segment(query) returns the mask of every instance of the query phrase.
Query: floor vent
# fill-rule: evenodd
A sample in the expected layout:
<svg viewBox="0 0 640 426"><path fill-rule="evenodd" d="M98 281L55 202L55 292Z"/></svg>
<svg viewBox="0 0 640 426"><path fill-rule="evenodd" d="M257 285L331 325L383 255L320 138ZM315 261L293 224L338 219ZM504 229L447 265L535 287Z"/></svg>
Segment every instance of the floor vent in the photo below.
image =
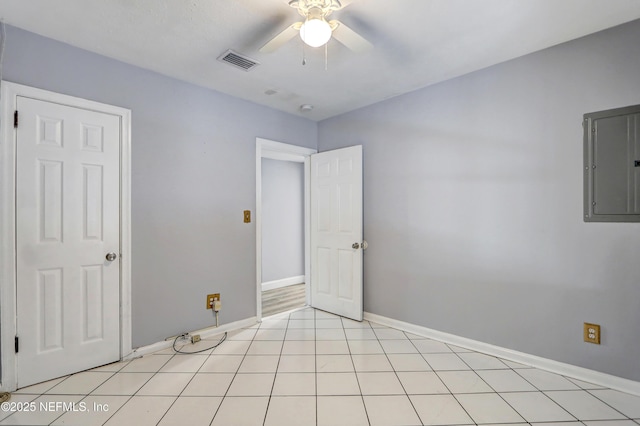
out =
<svg viewBox="0 0 640 426"><path fill-rule="evenodd" d="M217 58L220 61L225 62L235 67L243 70L248 71L259 65L258 62L246 56L240 54L232 50L228 50Z"/></svg>

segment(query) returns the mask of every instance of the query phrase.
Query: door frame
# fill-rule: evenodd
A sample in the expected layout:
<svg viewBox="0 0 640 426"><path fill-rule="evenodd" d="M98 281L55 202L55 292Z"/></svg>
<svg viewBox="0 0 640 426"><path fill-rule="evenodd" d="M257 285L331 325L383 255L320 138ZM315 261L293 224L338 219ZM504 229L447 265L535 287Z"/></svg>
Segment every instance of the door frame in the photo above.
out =
<svg viewBox="0 0 640 426"><path fill-rule="evenodd" d="M1 353L0 358L1 367L0 390L11 392L17 389L17 357L14 350L14 340L17 331L16 252L16 142L17 134L13 125L13 115L16 108L18 96L31 98L118 116L120 120L120 250L121 255L120 272L120 359L132 352L131 301L131 110L18 84L1 81L0 128L0 202L3 207L0 211L0 346Z"/></svg>
<svg viewBox="0 0 640 426"><path fill-rule="evenodd" d="M303 163L304 165L304 215L305 279L305 294L306 302L309 306L311 302L310 281L310 249L311 245L310 238L310 155L317 153L317 150L256 137L256 206L255 210L256 232L256 282L257 300L256 315L258 322L262 320L262 208L262 158Z"/></svg>

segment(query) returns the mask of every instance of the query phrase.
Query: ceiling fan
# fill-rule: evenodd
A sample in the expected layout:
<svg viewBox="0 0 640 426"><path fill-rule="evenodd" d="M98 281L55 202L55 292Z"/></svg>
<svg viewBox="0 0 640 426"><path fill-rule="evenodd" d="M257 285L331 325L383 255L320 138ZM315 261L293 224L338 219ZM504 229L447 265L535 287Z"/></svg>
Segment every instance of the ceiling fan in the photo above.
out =
<svg viewBox="0 0 640 426"><path fill-rule="evenodd" d="M271 53L299 34L304 43L312 47L319 47L325 45L332 37L351 50L357 52L364 52L373 48L372 44L343 23L337 20L327 21L327 17L333 12L339 10L344 7L340 0L290 0L288 5L298 10L299 14L305 18L303 22L296 22L288 27L265 44L259 51L265 53Z"/></svg>

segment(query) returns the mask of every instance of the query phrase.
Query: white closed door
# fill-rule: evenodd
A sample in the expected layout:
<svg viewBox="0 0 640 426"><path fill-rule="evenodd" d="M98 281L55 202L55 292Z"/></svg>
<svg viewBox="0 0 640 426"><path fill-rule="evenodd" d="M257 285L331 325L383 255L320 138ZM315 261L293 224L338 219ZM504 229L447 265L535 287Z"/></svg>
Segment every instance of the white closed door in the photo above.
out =
<svg viewBox="0 0 640 426"><path fill-rule="evenodd" d="M16 99L20 122L17 129L16 222L17 273L17 387L22 387L115 361L120 357L120 322L119 317L120 263L119 181L120 117L20 96Z"/></svg>
<svg viewBox="0 0 640 426"><path fill-rule="evenodd" d="M362 169L362 146L345 148L311 155L311 305L316 308L356 320L361 321L363 313L363 244Z"/></svg>

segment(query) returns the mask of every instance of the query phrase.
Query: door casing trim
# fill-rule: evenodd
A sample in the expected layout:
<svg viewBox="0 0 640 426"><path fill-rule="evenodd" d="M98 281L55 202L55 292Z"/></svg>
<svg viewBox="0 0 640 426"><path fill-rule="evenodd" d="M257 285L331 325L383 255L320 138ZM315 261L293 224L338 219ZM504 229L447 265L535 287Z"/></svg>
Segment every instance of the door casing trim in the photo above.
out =
<svg viewBox="0 0 640 426"><path fill-rule="evenodd" d="M257 299L256 316L258 321L262 321L262 307L261 303L262 297L262 181L262 158L296 162L304 164L304 217L305 229L304 233L305 259L306 304L311 304L311 297L310 288L311 284L310 246L310 156L318 150L274 141L256 137L256 212L255 216L256 226L256 283Z"/></svg>
<svg viewBox="0 0 640 426"><path fill-rule="evenodd" d="M17 330L16 305L16 199L16 132L13 126L13 115L16 108L18 96L27 97L84 109L115 115L120 118L120 246L121 259L120 282L120 359L132 352L131 303L131 110L10 82L2 81L0 93L2 102L0 106L0 206L0 303L0 361L1 367L0 390L10 392L17 389L17 358L13 348Z"/></svg>

